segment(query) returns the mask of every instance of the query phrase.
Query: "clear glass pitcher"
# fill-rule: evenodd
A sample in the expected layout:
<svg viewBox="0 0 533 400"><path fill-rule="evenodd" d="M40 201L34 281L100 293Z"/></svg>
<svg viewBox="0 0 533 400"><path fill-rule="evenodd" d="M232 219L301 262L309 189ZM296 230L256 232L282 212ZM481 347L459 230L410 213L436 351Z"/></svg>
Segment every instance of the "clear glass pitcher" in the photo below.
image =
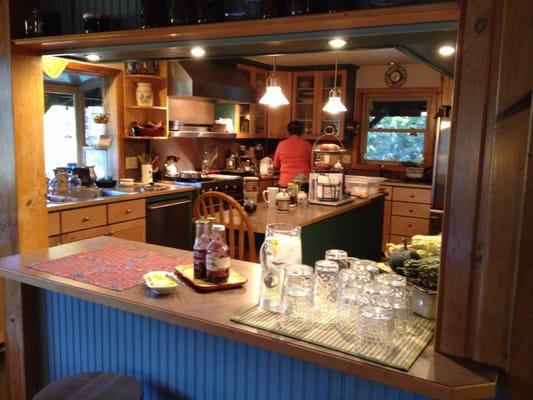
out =
<svg viewBox="0 0 533 400"><path fill-rule="evenodd" d="M281 223L267 224L265 236L265 240L260 251L260 260L262 268L259 297L259 306L264 309L275 312L280 312L281 304L281 297L284 269L286 265L302 263L301 227L293 225Z"/></svg>

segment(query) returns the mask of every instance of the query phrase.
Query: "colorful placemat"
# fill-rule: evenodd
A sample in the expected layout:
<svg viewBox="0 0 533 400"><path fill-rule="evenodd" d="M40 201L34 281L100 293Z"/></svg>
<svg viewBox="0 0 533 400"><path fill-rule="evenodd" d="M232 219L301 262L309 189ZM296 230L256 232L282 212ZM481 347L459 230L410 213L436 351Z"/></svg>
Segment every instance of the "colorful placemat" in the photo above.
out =
<svg viewBox="0 0 533 400"><path fill-rule="evenodd" d="M356 341L351 333L338 331L332 320L320 320L303 330L293 329L285 329L279 325L279 314L273 313L255 306L232 318L233 321L296 339L301 340L330 349L338 351L407 372L433 337L434 321L416 316L414 315L407 334L402 337L397 337L388 346L374 345L362 347L356 345Z"/></svg>
<svg viewBox="0 0 533 400"><path fill-rule="evenodd" d="M110 246L106 247L27 266L29 268L93 285L117 291L122 291L135 286L143 282L143 275L148 272L155 271L162 271L173 272L176 265L188 263L190 260L172 257L161 254L156 251L123 246Z"/></svg>

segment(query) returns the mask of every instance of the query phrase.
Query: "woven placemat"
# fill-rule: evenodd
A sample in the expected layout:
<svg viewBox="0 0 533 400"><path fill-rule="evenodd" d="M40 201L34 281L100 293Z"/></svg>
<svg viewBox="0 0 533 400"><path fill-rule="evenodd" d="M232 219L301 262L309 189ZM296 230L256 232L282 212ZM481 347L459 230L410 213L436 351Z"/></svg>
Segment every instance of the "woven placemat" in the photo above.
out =
<svg viewBox="0 0 533 400"><path fill-rule="evenodd" d="M372 345L362 348L358 346L352 334L338 330L333 321L319 320L305 330L291 329L285 329L279 325L279 314L273 313L255 306L234 317L232 321L236 322L314 344L401 370L408 371L413 364L433 337L434 321L423 318L414 315L406 335L395 338L389 346Z"/></svg>

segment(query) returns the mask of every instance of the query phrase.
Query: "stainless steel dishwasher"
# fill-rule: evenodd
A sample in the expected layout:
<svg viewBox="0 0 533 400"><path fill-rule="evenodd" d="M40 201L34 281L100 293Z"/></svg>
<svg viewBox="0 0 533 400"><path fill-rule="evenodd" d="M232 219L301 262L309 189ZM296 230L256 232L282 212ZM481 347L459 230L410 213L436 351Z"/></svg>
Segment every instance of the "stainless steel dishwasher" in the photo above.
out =
<svg viewBox="0 0 533 400"><path fill-rule="evenodd" d="M150 199L147 204L147 243L154 244L181 249L192 250L192 198L188 196L170 199L156 198Z"/></svg>

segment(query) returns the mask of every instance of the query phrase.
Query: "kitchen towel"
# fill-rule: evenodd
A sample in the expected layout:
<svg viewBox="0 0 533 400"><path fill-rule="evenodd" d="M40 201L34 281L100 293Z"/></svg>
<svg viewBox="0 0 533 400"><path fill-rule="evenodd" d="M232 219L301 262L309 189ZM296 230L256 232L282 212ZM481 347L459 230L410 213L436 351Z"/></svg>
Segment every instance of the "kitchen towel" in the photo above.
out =
<svg viewBox="0 0 533 400"><path fill-rule="evenodd" d="M282 328L279 323L279 314L273 313L255 306L232 318L233 321L292 338L304 341L330 349L338 351L407 372L433 337L434 321L419 317L414 315L407 334L401 337L397 337L386 347L375 345L370 345L363 347L356 346L352 333L338 331L332 318L315 322L311 328L304 330L292 330Z"/></svg>
<svg viewBox="0 0 533 400"><path fill-rule="evenodd" d="M190 260L172 257L161 254L156 251L123 246L109 246L99 249L85 252L27 266L29 268L93 285L117 291L122 291L135 286L143 282L143 275L148 272L155 271L163 271L174 272L176 265L189 263Z"/></svg>

